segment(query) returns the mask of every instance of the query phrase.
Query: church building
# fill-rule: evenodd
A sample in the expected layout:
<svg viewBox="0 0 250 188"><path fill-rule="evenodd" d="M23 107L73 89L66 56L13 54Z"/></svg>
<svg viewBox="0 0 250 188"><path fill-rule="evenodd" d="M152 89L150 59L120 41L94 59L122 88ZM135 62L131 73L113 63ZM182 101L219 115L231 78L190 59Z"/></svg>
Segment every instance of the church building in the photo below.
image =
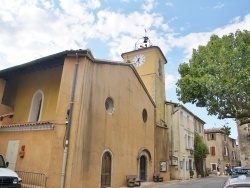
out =
<svg viewBox="0 0 250 188"><path fill-rule="evenodd" d="M122 54L123 62L96 59L90 50L71 50L58 53L0 71L0 136L1 140L0 151L10 163L9 168L18 171L24 171L44 173L48 177L46 186L55 188L63 187L117 187L126 186L126 175L136 175L143 181L152 181L154 172L160 172L165 181L169 180L169 148L168 143L169 137L165 106L165 81L164 66L167 61L160 48L156 46L148 45L148 37L143 37L143 45L131 51Z"/></svg>

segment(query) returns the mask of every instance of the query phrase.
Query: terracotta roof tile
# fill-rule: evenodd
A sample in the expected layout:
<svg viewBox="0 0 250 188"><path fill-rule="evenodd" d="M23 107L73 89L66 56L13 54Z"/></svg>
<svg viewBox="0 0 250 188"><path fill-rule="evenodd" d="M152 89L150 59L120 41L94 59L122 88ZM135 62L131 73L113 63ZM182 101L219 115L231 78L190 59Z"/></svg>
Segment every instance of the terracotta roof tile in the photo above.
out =
<svg viewBox="0 0 250 188"><path fill-rule="evenodd" d="M34 126L48 124L53 124L53 122L47 121L40 121L36 122L28 122L15 124L1 125L0 128L15 127L21 127Z"/></svg>

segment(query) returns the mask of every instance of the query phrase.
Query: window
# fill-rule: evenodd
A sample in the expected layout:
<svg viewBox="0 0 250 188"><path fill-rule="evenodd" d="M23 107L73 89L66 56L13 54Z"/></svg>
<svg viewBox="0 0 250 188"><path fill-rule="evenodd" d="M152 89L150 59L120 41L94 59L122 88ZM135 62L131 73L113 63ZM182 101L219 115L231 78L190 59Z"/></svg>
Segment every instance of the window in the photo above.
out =
<svg viewBox="0 0 250 188"><path fill-rule="evenodd" d="M180 115L180 124L183 125L183 112L181 110Z"/></svg>
<svg viewBox="0 0 250 188"><path fill-rule="evenodd" d="M112 114L114 111L114 102L112 98L110 97L108 97L105 102L105 107L106 111L108 114Z"/></svg>
<svg viewBox="0 0 250 188"><path fill-rule="evenodd" d="M147 121L147 116L148 118L147 111L146 109L145 109L143 109L142 116L144 123Z"/></svg>
<svg viewBox="0 0 250 188"><path fill-rule="evenodd" d="M212 163L211 165L211 169L212 171L216 171L216 163Z"/></svg>
<svg viewBox="0 0 250 188"><path fill-rule="evenodd" d="M210 140L216 140L216 133L211 133L209 134L208 132L207 137L208 142Z"/></svg>
<svg viewBox="0 0 250 188"><path fill-rule="evenodd" d="M236 160L236 156L235 151L232 151L232 156L233 160Z"/></svg>
<svg viewBox="0 0 250 188"><path fill-rule="evenodd" d="M234 149L235 144L235 140L232 140L232 146Z"/></svg>
<svg viewBox="0 0 250 188"><path fill-rule="evenodd" d="M198 121L194 120L195 131L197 131L197 122Z"/></svg>
<svg viewBox="0 0 250 188"><path fill-rule="evenodd" d="M201 133L203 133L203 124L200 124L201 128Z"/></svg>
<svg viewBox="0 0 250 188"><path fill-rule="evenodd" d="M189 159L189 168L192 169L193 169L193 166L192 159Z"/></svg>
<svg viewBox="0 0 250 188"><path fill-rule="evenodd" d="M226 156L228 156L228 149L225 145L223 155Z"/></svg>
<svg viewBox="0 0 250 188"><path fill-rule="evenodd" d="M188 172L189 168L189 161L186 161L186 169Z"/></svg>
<svg viewBox="0 0 250 188"><path fill-rule="evenodd" d="M199 122L199 133L201 133L201 124Z"/></svg>
<svg viewBox="0 0 250 188"><path fill-rule="evenodd" d="M215 156L215 147L213 146L211 147L210 148L210 155Z"/></svg>
<svg viewBox="0 0 250 188"><path fill-rule="evenodd" d="M188 114L187 117L187 128L190 129L189 118Z"/></svg>
<svg viewBox="0 0 250 188"><path fill-rule="evenodd" d="M39 121L41 119L42 109L44 99L44 95L42 91L41 90L37 90L39 91L36 91L32 98L32 100L30 110L29 117L28 121L30 122Z"/></svg>
<svg viewBox="0 0 250 188"><path fill-rule="evenodd" d="M192 137L190 135L186 135L186 149L193 149L192 144L193 146L192 141Z"/></svg>

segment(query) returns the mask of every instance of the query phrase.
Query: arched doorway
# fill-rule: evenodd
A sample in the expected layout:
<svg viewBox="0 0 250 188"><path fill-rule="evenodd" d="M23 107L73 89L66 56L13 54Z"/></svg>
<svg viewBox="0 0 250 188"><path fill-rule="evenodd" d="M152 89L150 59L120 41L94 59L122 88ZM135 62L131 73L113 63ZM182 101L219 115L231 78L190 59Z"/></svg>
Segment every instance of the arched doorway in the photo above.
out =
<svg viewBox="0 0 250 188"><path fill-rule="evenodd" d="M139 175L141 180L143 181L147 181L147 176L149 168L149 164L152 164L151 155L148 149L144 148L144 147L139 150L137 158L138 162Z"/></svg>
<svg viewBox="0 0 250 188"><path fill-rule="evenodd" d="M106 152L103 154L102 161L101 178L101 188L111 187L111 170L112 158L110 153L108 152Z"/></svg>
<svg viewBox="0 0 250 188"><path fill-rule="evenodd" d="M147 171L147 159L143 154L140 158L140 180L145 181L146 181Z"/></svg>

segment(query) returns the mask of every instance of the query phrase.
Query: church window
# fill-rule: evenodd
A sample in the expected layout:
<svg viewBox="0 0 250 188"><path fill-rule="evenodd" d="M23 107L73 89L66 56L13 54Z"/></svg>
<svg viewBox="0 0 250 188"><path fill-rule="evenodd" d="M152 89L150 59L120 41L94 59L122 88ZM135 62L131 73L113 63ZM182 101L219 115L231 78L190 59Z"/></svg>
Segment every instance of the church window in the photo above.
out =
<svg viewBox="0 0 250 188"><path fill-rule="evenodd" d="M147 111L146 109L145 109L143 109L142 116L144 123L147 121L147 116L148 118Z"/></svg>
<svg viewBox="0 0 250 188"><path fill-rule="evenodd" d="M29 117L28 121L30 122L39 121L41 117L42 112L42 108L44 99L44 95L42 91L40 90L38 90L38 92L37 90L33 96L30 109Z"/></svg>
<svg viewBox="0 0 250 188"><path fill-rule="evenodd" d="M114 111L114 102L112 98L110 97L108 97L105 102L105 108L107 113L112 114Z"/></svg>

